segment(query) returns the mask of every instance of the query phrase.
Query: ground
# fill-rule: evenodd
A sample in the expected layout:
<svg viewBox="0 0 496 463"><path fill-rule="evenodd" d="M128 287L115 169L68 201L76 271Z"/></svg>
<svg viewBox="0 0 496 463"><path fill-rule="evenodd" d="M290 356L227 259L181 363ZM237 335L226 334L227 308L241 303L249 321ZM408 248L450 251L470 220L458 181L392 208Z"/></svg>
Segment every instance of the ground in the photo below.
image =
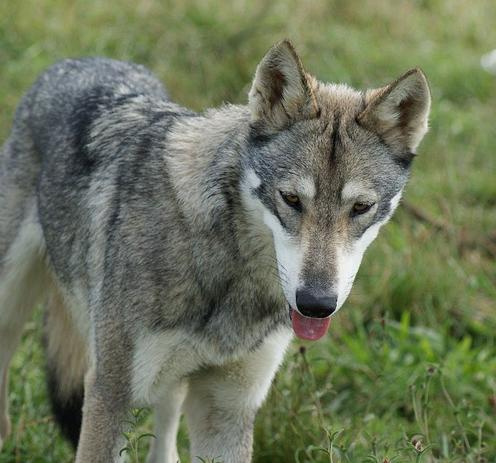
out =
<svg viewBox="0 0 496 463"><path fill-rule="evenodd" d="M409 0L288 1L238 0L233 2L124 0L119 2L36 0L0 3L0 141L7 135L16 104L40 71L60 58L88 55L100 55L139 62L151 68L166 84L174 100L198 110L227 101L244 102L256 64L270 44L287 36L294 42L308 70L322 80L343 82L362 88L383 85L411 67L420 66L429 77L433 99L431 129L415 161L410 184L399 212L367 253L349 301L333 321L328 338L313 344L295 341L278 376L268 400L257 419L254 462L496 462L496 185L495 176L496 120L496 78L480 68L479 57L496 47L496 3L492 0ZM41 309L27 327L22 345L13 362L11 400L13 435L0 455L0 462L70 462L72 454L55 427L46 398L40 334ZM142 461L151 436L138 437L151 429L147 411L139 411L128 440L132 461ZM185 455L188 439L183 425L179 436L180 452Z"/></svg>

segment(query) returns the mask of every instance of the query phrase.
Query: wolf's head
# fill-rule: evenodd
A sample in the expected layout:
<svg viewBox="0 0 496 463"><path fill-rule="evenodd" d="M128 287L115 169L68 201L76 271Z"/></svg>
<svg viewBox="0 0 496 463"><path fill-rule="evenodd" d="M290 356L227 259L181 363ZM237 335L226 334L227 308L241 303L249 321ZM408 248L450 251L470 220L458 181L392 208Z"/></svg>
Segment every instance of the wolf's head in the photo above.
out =
<svg viewBox="0 0 496 463"><path fill-rule="evenodd" d="M411 70L392 83L382 88L360 92L343 85L320 83L306 73L292 45L286 40L272 47L258 66L249 95L249 106L252 118L249 155L245 162L242 184L243 200L260 222L270 230L273 238L280 280L291 310L294 330L302 338L317 339L324 335L328 327L330 315L341 307L348 295L365 250L376 237L381 226L388 221L395 210L408 177L410 165L416 149L427 130L427 122L430 106L430 92L425 76L419 69Z"/></svg>

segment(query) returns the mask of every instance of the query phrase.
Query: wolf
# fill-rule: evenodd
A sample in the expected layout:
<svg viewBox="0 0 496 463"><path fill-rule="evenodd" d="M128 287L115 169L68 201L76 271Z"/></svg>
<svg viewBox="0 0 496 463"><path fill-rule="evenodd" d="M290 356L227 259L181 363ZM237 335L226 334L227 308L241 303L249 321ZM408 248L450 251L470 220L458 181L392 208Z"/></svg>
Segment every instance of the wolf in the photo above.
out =
<svg viewBox="0 0 496 463"><path fill-rule="evenodd" d="M123 427L130 407L150 406L155 412L155 430L148 463L177 462L176 436L180 414L185 413L189 429L192 457L215 458L226 463L246 463L252 459L253 423L292 336L315 341L326 334L333 316L346 300L365 250L394 212L408 178L415 151L426 132L431 99L428 83L422 71L414 68L384 87L359 92L345 85L322 83L306 72L292 44L286 40L274 45L258 64L246 105L226 105L197 114L170 101L162 84L142 66L98 57L61 61L42 74L18 106L10 135L1 150L0 168L0 446L10 430L7 406L8 367L25 323L37 302L46 307L46 353L54 412L76 448L76 463L120 462Z"/></svg>

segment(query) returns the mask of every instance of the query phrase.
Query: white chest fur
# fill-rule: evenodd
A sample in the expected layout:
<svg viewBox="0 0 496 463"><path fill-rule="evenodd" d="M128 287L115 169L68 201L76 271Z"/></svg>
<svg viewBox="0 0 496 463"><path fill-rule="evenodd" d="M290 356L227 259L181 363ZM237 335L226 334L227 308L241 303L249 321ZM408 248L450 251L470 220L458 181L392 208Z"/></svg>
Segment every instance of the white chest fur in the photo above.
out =
<svg viewBox="0 0 496 463"><path fill-rule="evenodd" d="M270 334L258 349L250 352L239 352L235 355L223 356L204 342L195 340L183 330L172 330L161 333L144 335L136 342L132 365L132 380L131 384L133 401L136 405L150 405L159 401L165 391L173 389L187 377L199 369L210 366L216 366L231 365L235 362L246 363L246 371L250 376L259 377L258 381L265 376L272 377L273 371L280 363L292 335L290 330L284 328Z"/></svg>

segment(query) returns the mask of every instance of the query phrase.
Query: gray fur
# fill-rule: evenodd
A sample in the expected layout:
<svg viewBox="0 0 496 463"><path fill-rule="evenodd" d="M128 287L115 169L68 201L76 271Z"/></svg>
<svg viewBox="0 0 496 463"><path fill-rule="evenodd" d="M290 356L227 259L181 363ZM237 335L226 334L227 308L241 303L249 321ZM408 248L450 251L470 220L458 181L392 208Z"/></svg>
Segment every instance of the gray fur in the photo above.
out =
<svg viewBox="0 0 496 463"><path fill-rule="evenodd" d="M389 144L372 116L360 117L371 106L364 94L345 87L319 83L304 72L298 57L287 41L275 46L258 66L248 106L225 106L198 115L169 101L161 84L143 67L100 58L62 61L43 73L19 105L11 134L3 148L0 167L0 378L5 374L22 327L13 314L17 300L6 295L27 284L34 262L28 269L25 256L16 251L24 227L31 226L47 283L43 296L57 302L57 314L64 306L68 319L48 331L71 340L71 331L86 344L78 360L60 354L60 341L53 342L52 357L65 390L71 388L85 367L85 403L77 463L118 461L122 424L131 405L147 404L158 408L163 430L149 460L154 463L171 461L178 456L174 446L161 456L177 427L178 408L167 402L167 394L183 398L190 425L193 456L222 457L224 462L250 462L253 420L290 339L291 323L288 315L287 272L274 245L275 231L266 224L260 212L277 220L287 236L305 250L300 281L304 285L327 293L336 287L337 247L350 248L373 224L385 222L392 212L390 200L402 190L408 176L411 149L397 137ZM350 179L367 187L378 201L369 219L348 220L350 205L341 199L343 188ZM300 178L312 179L316 193L298 214L283 202L279 190L297 184ZM7 409L0 396L0 442L8 433L1 428ZM24 265L15 282L4 273ZM15 326L15 334L5 341L1 334ZM256 186L246 184L248 179L258 179Z"/></svg>

